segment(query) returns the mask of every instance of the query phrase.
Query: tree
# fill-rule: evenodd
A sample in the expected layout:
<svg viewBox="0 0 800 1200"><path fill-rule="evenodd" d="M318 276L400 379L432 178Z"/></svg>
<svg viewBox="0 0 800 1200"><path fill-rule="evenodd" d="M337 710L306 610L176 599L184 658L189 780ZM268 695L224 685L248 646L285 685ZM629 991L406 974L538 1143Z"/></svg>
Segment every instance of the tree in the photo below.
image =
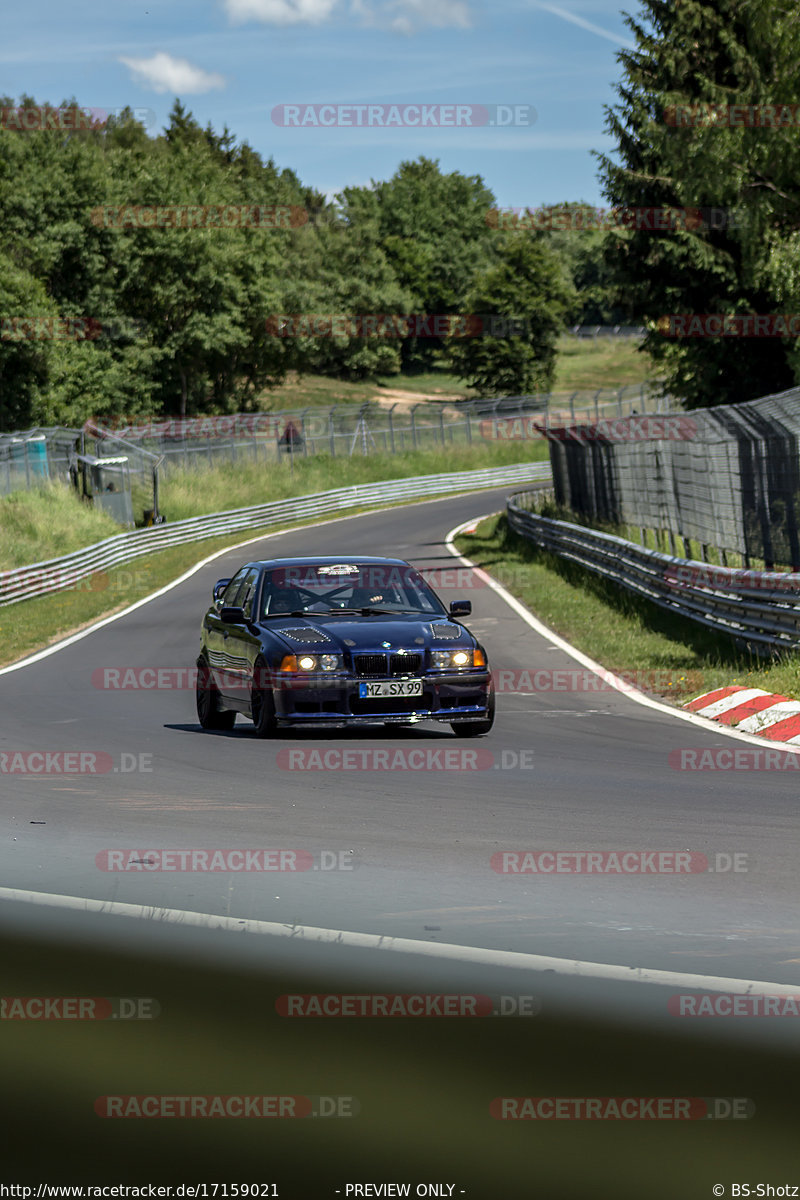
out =
<svg viewBox="0 0 800 1200"><path fill-rule="evenodd" d="M437 162L420 156L417 161L403 162L390 180L372 184L371 189L347 188L341 196L343 217L351 226L375 221L383 250L400 288L408 296L413 314L464 314L466 297L476 274L496 261L497 236L486 221L495 199L479 176L466 176L458 172L443 175ZM401 347L405 367L429 367L441 345L440 339L406 339Z"/></svg>
<svg viewBox="0 0 800 1200"><path fill-rule="evenodd" d="M481 336L452 337L448 341L448 353L455 372L485 395L521 394L550 390L555 366L557 339L564 326L565 316L574 302L574 293L558 259L541 234L513 236L504 244L500 263L480 275L468 297L469 312L479 315L485 329ZM523 333L513 332L521 325ZM490 317L498 318L493 327Z"/></svg>
<svg viewBox="0 0 800 1200"><path fill-rule="evenodd" d="M735 126L713 114L732 105L778 107L797 98L800 27L790 0L644 0L639 18L625 17L638 45L617 55L625 75L616 90L621 103L607 109L607 128L617 141L616 158L598 154L605 197L623 209L678 210L720 214L661 231L619 229L609 239L606 260L615 283L630 300L636 318L649 323L645 346L672 391L693 407L740 401L791 387L800 377L793 341L775 338L698 337L679 341L665 335L664 317L673 314L773 314L798 295L787 266L797 251L791 230L800 224L800 143L792 126Z"/></svg>

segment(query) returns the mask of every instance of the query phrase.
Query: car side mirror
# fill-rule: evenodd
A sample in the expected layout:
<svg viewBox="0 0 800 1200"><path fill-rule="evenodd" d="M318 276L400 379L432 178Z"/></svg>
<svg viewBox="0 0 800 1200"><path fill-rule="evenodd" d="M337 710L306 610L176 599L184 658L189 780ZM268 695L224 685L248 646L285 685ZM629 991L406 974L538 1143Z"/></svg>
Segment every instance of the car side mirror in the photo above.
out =
<svg viewBox="0 0 800 1200"><path fill-rule="evenodd" d="M224 592L231 580L230 578L226 579L223 578L218 580L215 584L213 590L213 602L219 608L219 602Z"/></svg>
<svg viewBox="0 0 800 1200"><path fill-rule="evenodd" d="M245 620L244 609L240 607L228 606L224 606L220 609L219 616L221 621L225 623L238 624L243 624Z"/></svg>
<svg viewBox="0 0 800 1200"><path fill-rule="evenodd" d="M449 608L450 615L454 617L459 616L466 616L470 615L472 610L471 605L471 601L467 600L457 600L451 602Z"/></svg>

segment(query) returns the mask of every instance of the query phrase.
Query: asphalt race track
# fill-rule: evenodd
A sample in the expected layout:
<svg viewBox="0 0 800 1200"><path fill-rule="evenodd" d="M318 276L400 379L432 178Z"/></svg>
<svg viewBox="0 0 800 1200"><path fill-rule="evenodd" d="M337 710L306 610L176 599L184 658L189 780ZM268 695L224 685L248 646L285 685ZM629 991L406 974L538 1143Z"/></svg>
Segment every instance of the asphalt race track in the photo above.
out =
<svg viewBox="0 0 800 1200"><path fill-rule="evenodd" d="M799 778L794 770L677 770L668 759L680 747L734 748L743 744L644 706L615 691L500 691L495 729L484 739L458 739L447 726L352 732L307 730L260 742L242 717L231 734L201 732L188 679L199 648L199 625L214 583L249 559L318 554L384 554L404 557L420 568L457 567L443 540L454 525L503 506L506 490L495 490L359 516L271 537L220 557L165 594L35 664L0 674L0 754L80 752L99 755L104 773L1 775L5 887L51 893L615 964L791 983L799 980L795 830ZM491 867L493 853L531 851L690 851L724 867L737 855L740 869L678 874L502 874ZM576 669L575 660L530 628L499 596L485 586L440 587L442 599L471 598L474 615L465 622L485 642L493 668ZM105 852L122 849L125 862L165 850L305 850L309 870L152 870L143 862L122 871L103 869ZM183 685L159 690L103 687L106 670L157 668L183 672ZM289 754L312 751L356 751L351 769L338 769L338 759ZM393 769L370 769L370 753L387 750ZM329 769L302 769L301 762L328 762ZM454 770L445 750L462 755ZM6 613L24 619L24 605Z"/></svg>

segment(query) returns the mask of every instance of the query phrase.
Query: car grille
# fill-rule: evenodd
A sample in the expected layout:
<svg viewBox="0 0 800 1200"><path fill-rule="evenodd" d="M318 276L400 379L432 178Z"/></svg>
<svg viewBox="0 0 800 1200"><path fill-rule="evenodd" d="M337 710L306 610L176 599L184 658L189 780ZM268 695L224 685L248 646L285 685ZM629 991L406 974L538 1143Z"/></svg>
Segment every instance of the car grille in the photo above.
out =
<svg viewBox="0 0 800 1200"><path fill-rule="evenodd" d="M417 672L421 669L422 661L422 655L419 653L411 653L407 654L390 654L390 660L389 670L392 675Z"/></svg>
<svg viewBox="0 0 800 1200"><path fill-rule="evenodd" d="M356 674L366 676L371 675L378 676L386 674L387 668L385 654L361 654L354 656L354 667Z"/></svg>
<svg viewBox="0 0 800 1200"><path fill-rule="evenodd" d="M354 655L353 660L355 673L360 676L381 676L407 674L419 671L422 667L423 657L421 653L398 654L394 653L390 655L377 653Z"/></svg>

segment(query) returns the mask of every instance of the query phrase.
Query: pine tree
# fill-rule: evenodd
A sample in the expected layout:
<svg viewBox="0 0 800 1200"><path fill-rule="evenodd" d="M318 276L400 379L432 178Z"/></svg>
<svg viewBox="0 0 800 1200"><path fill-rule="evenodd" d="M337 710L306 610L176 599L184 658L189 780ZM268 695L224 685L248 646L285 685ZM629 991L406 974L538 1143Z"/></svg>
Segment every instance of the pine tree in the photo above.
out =
<svg viewBox="0 0 800 1200"><path fill-rule="evenodd" d="M644 0L641 15L625 17L638 48L618 55L625 76L616 89L621 103L607 108L607 128L617 142L616 156L599 155L604 195L618 209L677 209L675 226L664 230L620 227L609 241L608 260L614 279L633 307L634 316L649 325L644 349L653 357L670 390L693 407L741 401L793 386L800 378L800 365L792 338L699 337L679 340L665 335L664 317L670 314L773 314L786 312L786 303L798 298L795 236L800 220L800 126L752 123L765 119L764 106L795 105L800 72L800 26L790 0ZM754 106L752 116L718 119L717 112L735 106ZM736 118L751 122L736 127Z"/></svg>

